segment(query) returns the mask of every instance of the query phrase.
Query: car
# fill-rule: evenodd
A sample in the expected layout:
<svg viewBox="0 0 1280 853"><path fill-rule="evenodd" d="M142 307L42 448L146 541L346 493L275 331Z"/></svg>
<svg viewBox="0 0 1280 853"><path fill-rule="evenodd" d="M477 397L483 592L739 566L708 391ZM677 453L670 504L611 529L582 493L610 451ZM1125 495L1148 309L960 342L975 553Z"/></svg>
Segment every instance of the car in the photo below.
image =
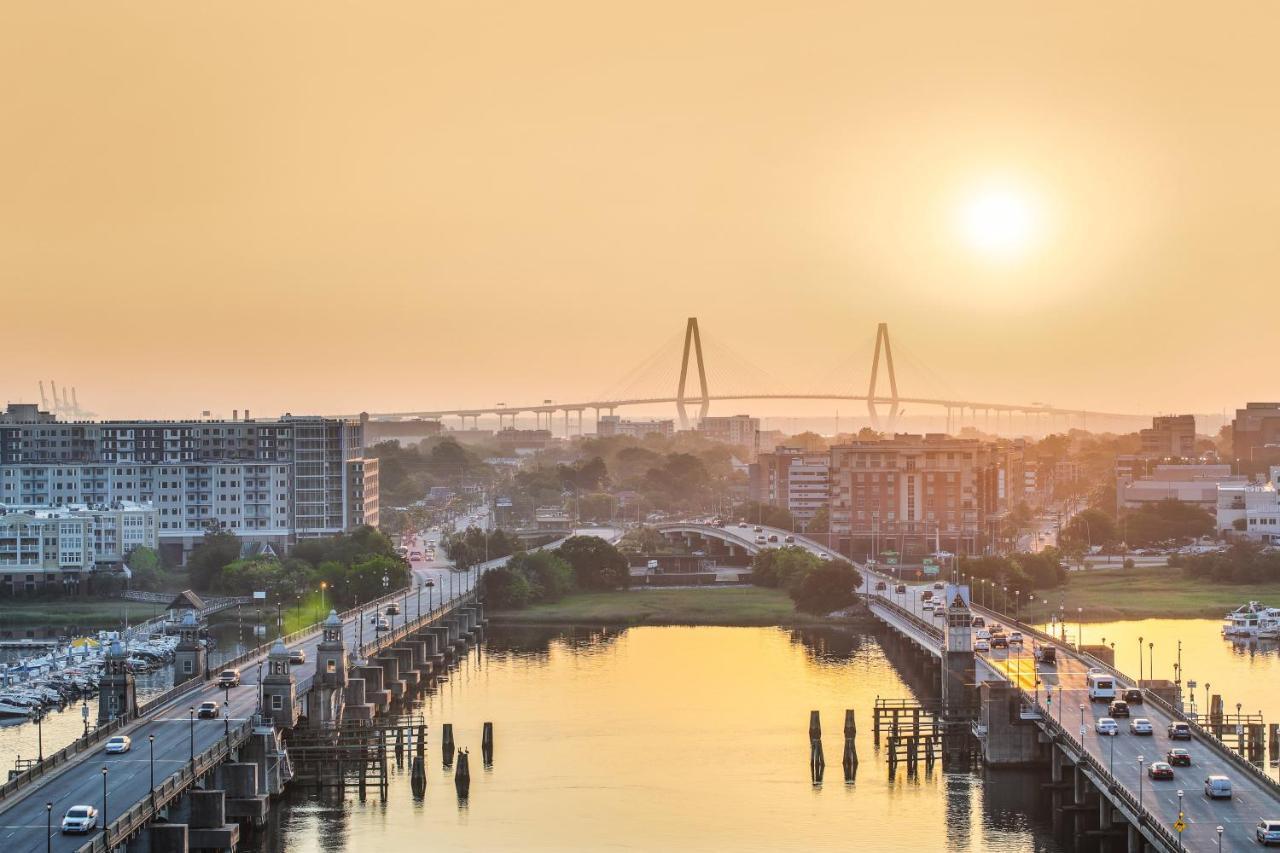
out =
<svg viewBox="0 0 1280 853"><path fill-rule="evenodd" d="M907 590L905 584L898 584L895 588L895 593L900 594L905 594Z"/></svg>
<svg viewBox="0 0 1280 853"><path fill-rule="evenodd" d="M1152 779L1165 779L1172 780L1174 777L1174 772L1172 767L1168 762L1157 761L1151 763L1148 768L1148 776Z"/></svg>
<svg viewBox="0 0 1280 853"><path fill-rule="evenodd" d="M927 612L931 612L935 610L936 604L932 601L925 601L922 605L923 610Z"/></svg>
<svg viewBox="0 0 1280 853"><path fill-rule="evenodd" d="M1177 766L1192 766L1192 760L1189 751L1183 748L1172 748L1167 752L1166 759L1170 765Z"/></svg>
<svg viewBox="0 0 1280 853"><path fill-rule="evenodd" d="M745 522L739 522L738 527L738 528L743 529L747 528L748 524Z"/></svg>
<svg viewBox="0 0 1280 853"><path fill-rule="evenodd" d="M792 544L796 541L794 535L788 535L784 537L784 543Z"/></svg>
<svg viewBox="0 0 1280 853"><path fill-rule="evenodd" d="M763 531L763 527L761 526L756 526L753 528L753 532L758 533L762 533Z"/></svg>
<svg viewBox="0 0 1280 853"><path fill-rule="evenodd" d="M755 544L767 544L767 538L762 534L755 536Z"/></svg>
<svg viewBox="0 0 1280 853"><path fill-rule="evenodd" d="M1096 722L1095 729L1098 735L1114 736L1118 735L1120 730L1117 721L1110 717L1102 717Z"/></svg>
<svg viewBox="0 0 1280 853"><path fill-rule="evenodd" d="M412 551L409 556L410 561L422 561L422 556L421 552L417 551Z"/></svg>
<svg viewBox="0 0 1280 853"><path fill-rule="evenodd" d="M775 534L770 534L767 540L772 543L776 543L779 541L779 537Z"/></svg>
<svg viewBox="0 0 1280 853"><path fill-rule="evenodd" d="M878 592L885 591L887 590L887 583L883 581L878 581L875 586L875 590Z"/></svg>
<svg viewBox="0 0 1280 853"><path fill-rule="evenodd" d="M935 582L932 589L940 591L944 589L944 584L940 582Z"/></svg>
<svg viewBox="0 0 1280 853"><path fill-rule="evenodd" d="M400 615L400 606L393 602L387 605L384 609L384 613L387 615Z"/></svg>
<svg viewBox="0 0 1280 853"><path fill-rule="evenodd" d="M974 642L974 652L990 652L990 644L987 640L979 639Z"/></svg>
<svg viewBox="0 0 1280 853"><path fill-rule="evenodd" d="M946 618L946 612L944 607L939 606L939 607L935 609L933 614L935 618Z"/></svg>
<svg viewBox="0 0 1280 853"><path fill-rule="evenodd" d="M218 703L213 701L207 701L201 703L198 707L196 713L197 718L202 719L214 719L220 717L220 709Z"/></svg>
<svg viewBox="0 0 1280 853"><path fill-rule="evenodd" d="M232 668L225 669L219 673L217 680L217 686L224 689L241 685L241 672L237 669Z"/></svg>
<svg viewBox="0 0 1280 853"><path fill-rule="evenodd" d="M74 805L68 809L61 822L60 828L62 833L87 833L96 828L98 812L95 807L88 805Z"/></svg>
<svg viewBox="0 0 1280 853"><path fill-rule="evenodd" d="M991 640L993 636L991 630L985 628L981 628L976 635L979 640Z"/></svg>
<svg viewBox="0 0 1280 853"><path fill-rule="evenodd" d="M121 735L110 737L105 745L104 752L110 754L118 754L130 751L132 742L130 736Z"/></svg>
<svg viewBox="0 0 1280 853"><path fill-rule="evenodd" d="M1232 799L1232 785L1230 780L1227 776L1214 774L1207 777L1204 782L1204 793L1210 799Z"/></svg>
<svg viewBox="0 0 1280 853"><path fill-rule="evenodd" d="M1142 736L1151 736L1155 733L1153 727L1149 719L1140 717L1132 719L1129 724L1129 729L1131 734Z"/></svg>
<svg viewBox="0 0 1280 853"><path fill-rule="evenodd" d="M1056 647L1048 644L1035 644L1033 651L1034 657L1040 663L1047 666L1056 666Z"/></svg>
<svg viewBox="0 0 1280 853"><path fill-rule="evenodd" d="M1131 688L1124 691L1121 698L1131 705L1138 704L1143 704L1144 700L1142 691L1139 689Z"/></svg>
<svg viewBox="0 0 1280 853"><path fill-rule="evenodd" d="M383 631L390 630L390 621L385 617L375 617L374 623L375 627L375 631Z"/></svg>
<svg viewBox="0 0 1280 853"><path fill-rule="evenodd" d="M291 665L298 665L305 664L306 660L306 652L302 649L294 649L289 651L289 661Z"/></svg>
<svg viewBox="0 0 1280 853"><path fill-rule="evenodd" d="M1173 721L1168 724L1167 731L1167 737L1171 740L1192 740L1192 735L1190 724L1182 721Z"/></svg>
<svg viewBox="0 0 1280 853"><path fill-rule="evenodd" d="M1022 633L1018 631L1012 631L1009 635L1009 642L1012 644L1022 645L1024 640Z"/></svg>
<svg viewBox="0 0 1280 853"><path fill-rule="evenodd" d="M1108 714L1113 717L1130 717L1130 710L1127 703L1122 700L1115 700L1110 703Z"/></svg>
<svg viewBox="0 0 1280 853"><path fill-rule="evenodd" d="M921 599L924 601L928 601L932 600L933 596L932 591L926 590L921 593Z"/></svg>
<svg viewBox="0 0 1280 853"><path fill-rule="evenodd" d="M1273 843L1280 843L1280 820L1264 819L1259 821L1255 831L1256 840L1265 847Z"/></svg>
<svg viewBox="0 0 1280 853"><path fill-rule="evenodd" d="M705 557L707 553L703 550L695 550L691 552L692 556L699 557Z"/></svg>
<svg viewBox="0 0 1280 853"><path fill-rule="evenodd" d="M984 618L980 616L973 616L971 624L973 628L982 628L986 627L986 624Z"/></svg>
<svg viewBox="0 0 1280 853"><path fill-rule="evenodd" d="M994 634L991 638L991 645L993 649L1000 648L1008 649L1009 645L1008 638L1003 634Z"/></svg>

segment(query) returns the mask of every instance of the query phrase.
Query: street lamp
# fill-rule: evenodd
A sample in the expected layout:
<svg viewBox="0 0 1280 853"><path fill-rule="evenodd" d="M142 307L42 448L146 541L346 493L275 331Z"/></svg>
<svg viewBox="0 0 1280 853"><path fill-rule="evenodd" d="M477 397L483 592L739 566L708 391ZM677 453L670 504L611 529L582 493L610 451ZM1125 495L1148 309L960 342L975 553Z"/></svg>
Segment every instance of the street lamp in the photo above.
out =
<svg viewBox="0 0 1280 853"><path fill-rule="evenodd" d="M1143 783L1145 758L1143 755L1139 755L1137 759L1139 770L1139 782L1138 791L1139 795L1138 800L1140 810L1143 803Z"/></svg>
<svg viewBox="0 0 1280 853"><path fill-rule="evenodd" d="M53 804L52 802L46 802L46 853L50 853L51 849L51 839L52 835L51 822L51 815Z"/></svg>
<svg viewBox="0 0 1280 853"><path fill-rule="evenodd" d="M42 728L43 713L42 712L37 715L38 745L38 762L43 762Z"/></svg>
<svg viewBox="0 0 1280 853"><path fill-rule="evenodd" d="M1184 791L1180 789L1177 791L1178 803L1178 821L1181 822L1184 816L1183 809L1183 805ZM1181 831L1178 832L1179 850L1183 850L1182 837L1182 833Z"/></svg>
<svg viewBox="0 0 1280 853"><path fill-rule="evenodd" d="M1153 656L1154 642L1152 641L1148 643L1149 657L1149 663L1147 671L1150 679L1154 680L1154 665Z"/></svg>
<svg viewBox="0 0 1280 853"><path fill-rule="evenodd" d="M433 596L433 590L435 583L433 579L428 579L425 584L429 592L429 610L433 612L434 611Z"/></svg>
<svg viewBox="0 0 1280 853"><path fill-rule="evenodd" d="M190 745L190 753L191 761L194 762L194 730L195 710L192 705L189 709L189 723Z"/></svg>
<svg viewBox="0 0 1280 853"><path fill-rule="evenodd" d="M110 851L109 839L107 836L108 827L107 816L108 811L107 802L108 768L104 765L101 769L103 784L103 799L102 822L104 833L104 845Z"/></svg>
<svg viewBox="0 0 1280 853"><path fill-rule="evenodd" d="M153 811L156 811L155 794L154 767L154 749L155 735L151 733L148 737L150 753L150 783L152 806Z"/></svg>
<svg viewBox="0 0 1280 853"><path fill-rule="evenodd" d="M1139 687L1144 679L1143 662L1143 658L1142 654L1144 638L1140 635L1138 639L1139 651L1139 662L1140 668Z"/></svg>
<svg viewBox="0 0 1280 853"><path fill-rule="evenodd" d="M320 583L321 599L321 619L325 611L325 594L327 587L327 582L323 581Z"/></svg>
<svg viewBox="0 0 1280 853"><path fill-rule="evenodd" d="M1222 836L1224 831L1224 827L1219 824L1216 828L1218 844L1218 849L1219 853L1221 853L1222 849Z"/></svg>
<svg viewBox="0 0 1280 853"><path fill-rule="evenodd" d="M89 726L88 722L89 716L89 709L87 703L87 696L82 705L81 711L84 728L84 737L87 739L89 732Z"/></svg>
<svg viewBox="0 0 1280 853"><path fill-rule="evenodd" d="M1057 685L1058 695L1058 722L1061 727L1062 720L1062 707L1063 709L1062 692L1063 688L1061 684Z"/></svg>
<svg viewBox="0 0 1280 853"><path fill-rule="evenodd" d="M1078 620L1077 651L1083 649L1083 638L1082 615L1083 608L1077 606Z"/></svg>
<svg viewBox="0 0 1280 853"><path fill-rule="evenodd" d="M1085 705L1080 703L1079 707L1081 718L1080 728L1081 746L1083 747L1083 742L1086 730L1084 719Z"/></svg>
<svg viewBox="0 0 1280 853"><path fill-rule="evenodd" d="M224 701L223 711L224 709L224 736L229 737L229 701Z"/></svg>

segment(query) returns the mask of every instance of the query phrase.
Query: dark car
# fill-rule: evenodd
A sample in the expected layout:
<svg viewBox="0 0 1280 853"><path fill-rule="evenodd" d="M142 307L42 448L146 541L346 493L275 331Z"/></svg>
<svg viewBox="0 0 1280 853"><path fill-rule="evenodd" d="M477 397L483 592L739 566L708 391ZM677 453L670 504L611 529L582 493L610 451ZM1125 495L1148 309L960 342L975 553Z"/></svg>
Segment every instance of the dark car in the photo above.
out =
<svg viewBox="0 0 1280 853"><path fill-rule="evenodd" d="M895 589L896 594L906 594L906 586L903 584L898 584Z"/></svg>
<svg viewBox="0 0 1280 853"><path fill-rule="evenodd" d="M991 645L992 649L999 648L1009 649L1008 637L1003 634L993 634L991 640Z"/></svg>
<svg viewBox="0 0 1280 853"><path fill-rule="evenodd" d="M1152 763L1148 769L1148 774L1151 779L1168 779L1170 780L1174 778L1174 772L1172 767L1169 763L1156 761Z"/></svg>
<svg viewBox="0 0 1280 853"><path fill-rule="evenodd" d="M878 592L887 590L887 584L883 581L878 581L875 586L875 590Z"/></svg>
<svg viewBox="0 0 1280 853"><path fill-rule="evenodd" d="M306 652L302 649L294 649L289 651L289 661L291 665L301 665L306 663Z"/></svg>
<svg viewBox="0 0 1280 853"><path fill-rule="evenodd" d="M1110 703L1108 715L1112 717L1130 717L1130 711L1127 702L1121 700L1117 700Z"/></svg>
<svg viewBox="0 0 1280 853"><path fill-rule="evenodd" d="M921 599L924 601L928 601L932 600L933 596L932 592L928 590L921 593Z"/></svg>
<svg viewBox="0 0 1280 853"><path fill-rule="evenodd" d="M384 613L388 615L400 615L400 609L399 605L393 602L388 604L384 609Z"/></svg>
<svg viewBox="0 0 1280 853"><path fill-rule="evenodd" d="M220 710L218 704L212 701L207 701L200 704L197 710L196 716L200 719L213 719L220 716Z"/></svg>
<svg viewBox="0 0 1280 853"><path fill-rule="evenodd" d="M1167 735L1170 740L1192 740L1192 734L1189 723L1178 721L1173 721L1168 726L1167 731Z"/></svg>
<svg viewBox="0 0 1280 853"><path fill-rule="evenodd" d="M1168 752L1166 757L1169 764L1173 766L1192 766L1192 760L1189 751L1183 748L1171 748Z"/></svg>
<svg viewBox="0 0 1280 853"><path fill-rule="evenodd" d="M1125 691L1122 697L1124 701L1130 704L1143 704L1144 700L1142 692L1140 689L1132 689L1132 688Z"/></svg>

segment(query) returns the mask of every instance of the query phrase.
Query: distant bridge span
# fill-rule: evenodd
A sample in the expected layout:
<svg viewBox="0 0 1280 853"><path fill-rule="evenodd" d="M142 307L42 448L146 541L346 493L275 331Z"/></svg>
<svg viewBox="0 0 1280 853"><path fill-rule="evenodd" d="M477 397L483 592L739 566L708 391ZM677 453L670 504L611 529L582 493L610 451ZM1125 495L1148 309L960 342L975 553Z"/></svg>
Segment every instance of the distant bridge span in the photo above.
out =
<svg viewBox="0 0 1280 853"><path fill-rule="evenodd" d="M942 408L946 410L948 432L957 413L962 419L967 410L974 419L981 412L989 419L994 413L998 430L1002 414L1011 428L1014 414L1030 418L1063 418L1069 426L1073 419L1084 428L1090 419L1142 422L1150 415L1097 411L1081 408L1060 407L1041 403L1001 403L958 398L904 396L899 394L887 324L878 324L867 394L816 391L713 394L709 390L697 317L687 321L681 367L674 395L562 402L545 401L540 405L508 405L500 402L494 406L373 413L367 415L374 420L435 419L459 417L465 429L468 419L476 426L480 416L497 416L501 428L509 418L513 427L517 414L534 413L540 427L544 414L549 428L554 414L563 412L567 436L571 412L577 414L578 430L582 433L584 410L593 409L598 423L601 412L613 413L617 408L648 405L674 404L682 428L690 428L687 405L699 405L698 418L706 417L711 402L766 400L865 402L873 428L894 431L904 404ZM879 392L878 383L882 360L889 388L889 394ZM697 391L692 388L692 368L696 371ZM883 424L880 407L888 407Z"/></svg>

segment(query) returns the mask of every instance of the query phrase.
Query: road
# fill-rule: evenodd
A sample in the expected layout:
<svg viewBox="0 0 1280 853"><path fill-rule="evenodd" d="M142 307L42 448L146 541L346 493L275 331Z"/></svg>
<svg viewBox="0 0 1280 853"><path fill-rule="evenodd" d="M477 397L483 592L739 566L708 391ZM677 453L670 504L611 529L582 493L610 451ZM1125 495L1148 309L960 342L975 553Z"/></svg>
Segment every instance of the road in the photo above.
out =
<svg viewBox="0 0 1280 853"><path fill-rule="evenodd" d="M7 853L41 853L47 849L67 853L81 847L87 837L59 835L58 826L68 807L81 804L92 805L106 812L107 823L150 794L152 767L149 735L155 735L154 774L156 785L179 770L192 754L199 754L216 743L224 734L227 719L233 725L251 717L258 707L259 662L242 667L243 685L224 691L209 683L124 730L134 741L130 754L106 756L100 748L0 803L0 847ZM401 615L388 617L394 629L445 602L455 600L470 590L481 572L506 562L504 557L459 573L445 570L448 582L432 588L417 586L400 597ZM360 620L354 615L344 622L344 637L349 654L375 636L368 609ZM301 695L314 674L316 650L321 635L317 632L288 646L307 652L307 663L294 667ZM189 710L204 701L229 702L224 718L191 721ZM615 540L621 532L617 530L600 528L580 532ZM52 802L52 834L46 834L46 802ZM105 810L102 767L107 767ZM423 572L437 571L425 566Z"/></svg>

